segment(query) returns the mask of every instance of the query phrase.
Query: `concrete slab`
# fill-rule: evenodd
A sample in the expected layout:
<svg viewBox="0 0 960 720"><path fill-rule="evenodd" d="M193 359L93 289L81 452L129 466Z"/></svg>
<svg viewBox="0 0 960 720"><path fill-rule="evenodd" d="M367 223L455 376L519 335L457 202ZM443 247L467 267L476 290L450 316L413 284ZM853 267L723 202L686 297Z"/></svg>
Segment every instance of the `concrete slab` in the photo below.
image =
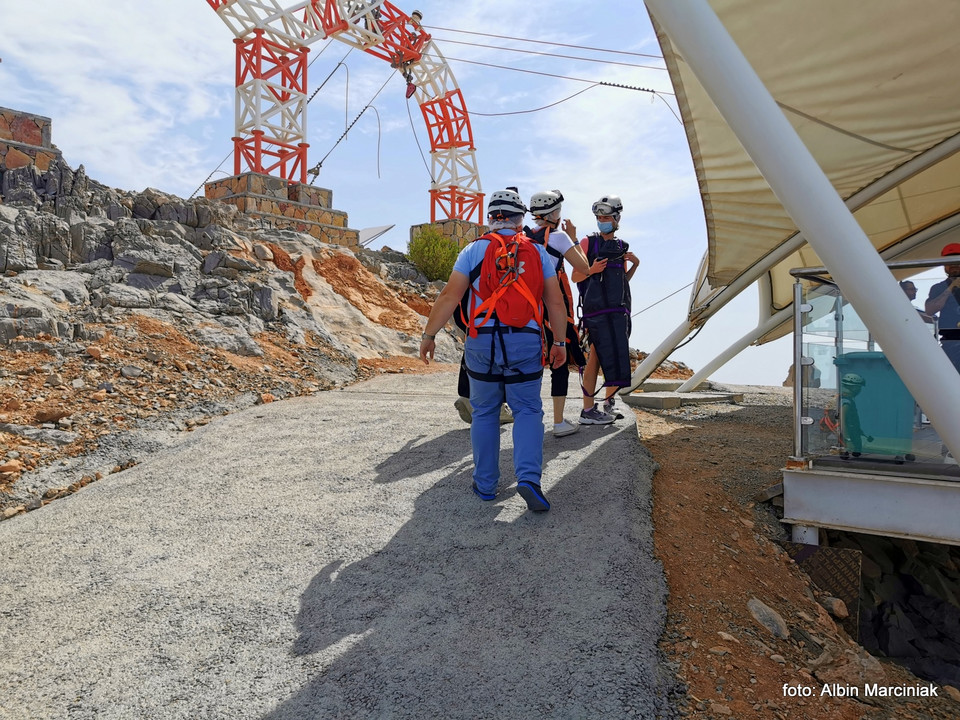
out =
<svg viewBox="0 0 960 720"><path fill-rule="evenodd" d="M680 407L681 403L680 394L673 392L642 392L619 397L624 403L631 406L652 409L674 409Z"/></svg>
<svg viewBox="0 0 960 720"><path fill-rule="evenodd" d="M668 379L648 378L639 386L638 391L646 393L655 392L671 392L676 390L686 380L680 379ZM700 383L695 390L702 391L710 389L708 380Z"/></svg>
<svg viewBox="0 0 960 720"><path fill-rule="evenodd" d="M743 393L697 392L682 393L672 392L642 392L620 397L624 403L631 406L654 409L674 409L681 406L711 403L738 403L743 401Z"/></svg>

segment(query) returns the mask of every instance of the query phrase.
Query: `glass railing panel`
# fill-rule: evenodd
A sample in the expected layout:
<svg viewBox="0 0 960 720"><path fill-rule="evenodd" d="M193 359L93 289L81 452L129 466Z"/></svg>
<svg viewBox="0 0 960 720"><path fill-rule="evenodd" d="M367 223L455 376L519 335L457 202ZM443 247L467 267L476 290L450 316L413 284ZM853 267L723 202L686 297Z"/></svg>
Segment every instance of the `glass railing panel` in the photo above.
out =
<svg viewBox="0 0 960 720"><path fill-rule="evenodd" d="M803 314L801 393L801 439L803 455L808 458L835 457L850 463L850 467L869 465L875 468L900 465L905 473L914 470L936 475L939 469L955 471L956 462L946 452L940 438L879 346L872 338L854 309L831 286L814 286L806 291L803 304L810 310Z"/></svg>

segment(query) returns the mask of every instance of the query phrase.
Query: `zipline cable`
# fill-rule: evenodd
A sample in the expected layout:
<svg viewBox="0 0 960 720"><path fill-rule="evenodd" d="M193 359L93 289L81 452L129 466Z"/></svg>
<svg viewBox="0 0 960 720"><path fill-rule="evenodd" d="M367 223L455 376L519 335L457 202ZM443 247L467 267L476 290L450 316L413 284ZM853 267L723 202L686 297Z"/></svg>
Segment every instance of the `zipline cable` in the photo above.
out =
<svg viewBox="0 0 960 720"><path fill-rule="evenodd" d="M596 52L600 52L655 59L663 59L663 55L650 54L627 51L621 51L602 48L591 47L534 39L512 37L504 35L462 30L424 25L423 27L434 30L487 37L530 43L548 45Z"/></svg>
<svg viewBox="0 0 960 720"><path fill-rule="evenodd" d="M358 114L337 140L321 161L307 172L313 176L309 184L312 186L318 176L323 163L344 138L346 137L350 130L362 116L367 109L371 107L373 102L379 95L398 71L395 69L379 89Z"/></svg>
<svg viewBox="0 0 960 720"><path fill-rule="evenodd" d="M629 67L655 70L662 71L666 71L666 67L653 66L617 61L558 54L545 52L506 47L496 47L498 52L502 51L529 54L564 59ZM490 46L479 43L472 43L443 38L444 39L433 38L435 42L447 44L454 44L488 48Z"/></svg>
<svg viewBox="0 0 960 720"><path fill-rule="evenodd" d="M464 59L447 57L444 58L424 52L424 56L436 59L445 59L449 61L461 62L471 64L500 69L574 81L594 84L655 94L674 95L672 92L652 89L605 81L590 80L563 75L513 67L499 65Z"/></svg>
<svg viewBox="0 0 960 720"><path fill-rule="evenodd" d="M431 184L436 184L436 180L428 163L427 162L413 122L409 99L407 97L406 102L408 115L410 122L411 130L413 134L424 165L431 180Z"/></svg>
<svg viewBox="0 0 960 720"><path fill-rule="evenodd" d="M671 297L688 288L692 286L695 283L691 282L671 293L650 305L632 314L631 318L635 317L640 314L650 309L663 302Z"/></svg>
<svg viewBox="0 0 960 720"><path fill-rule="evenodd" d="M556 106L573 98L598 86L599 82L585 88L567 97L544 106L532 109L499 113L486 113L470 111L471 116L476 115L486 117L496 117L523 114L527 114L536 112Z"/></svg>

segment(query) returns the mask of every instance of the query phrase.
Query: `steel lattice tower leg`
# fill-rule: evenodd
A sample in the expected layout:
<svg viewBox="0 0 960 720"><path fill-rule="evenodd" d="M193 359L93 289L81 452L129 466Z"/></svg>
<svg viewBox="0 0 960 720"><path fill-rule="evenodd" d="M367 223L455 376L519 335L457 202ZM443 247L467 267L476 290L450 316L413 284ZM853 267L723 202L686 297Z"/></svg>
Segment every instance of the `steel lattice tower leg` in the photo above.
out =
<svg viewBox="0 0 960 720"><path fill-rule="evenodd" d="M265 174L277 173L282 178L290 181L306 183L307 145L305 138L307 63L308 47L287 47L265 37L262 30L256 29L251 37L236 39L236 126L238 133L234 138L234 174L241 174L243 163L250 171Z"/></svg>

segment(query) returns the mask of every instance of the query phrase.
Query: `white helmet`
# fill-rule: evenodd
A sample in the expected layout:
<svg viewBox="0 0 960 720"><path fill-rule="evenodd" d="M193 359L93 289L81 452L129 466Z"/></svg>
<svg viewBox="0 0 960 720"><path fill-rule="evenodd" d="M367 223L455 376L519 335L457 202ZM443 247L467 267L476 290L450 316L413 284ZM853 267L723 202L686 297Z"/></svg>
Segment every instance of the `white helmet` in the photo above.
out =
<svg viewBox="0 0 960 720"><path fill-rule="evenodd" d="M525 214L527 210L517 192L512 189L494 191L490 197L487 208L487 216Z"/></svg>
<svg viewBox="0 0 960 720"><path fill-rule="evenodd" d="M841 384L856 387L862 387L866 385L866 382L864 378L858 374L854 373L847 373L842 376L841 380Z"/></svg>
<svg viewBox="0 0 960 720"><path fill-rule="evenodd" d="M555 210L559 210L564 199L562 193L558 190L537 192L531 197L530 204L530 214L541 217L549 215Z"/></svg>
<svg viewBox="0 0 960 720"><path fill-rule="evenodd" d="M601 198L592 205L592 211L595 216L618 216L623 209L622 202L619 196L609 195Z"/></svg>

